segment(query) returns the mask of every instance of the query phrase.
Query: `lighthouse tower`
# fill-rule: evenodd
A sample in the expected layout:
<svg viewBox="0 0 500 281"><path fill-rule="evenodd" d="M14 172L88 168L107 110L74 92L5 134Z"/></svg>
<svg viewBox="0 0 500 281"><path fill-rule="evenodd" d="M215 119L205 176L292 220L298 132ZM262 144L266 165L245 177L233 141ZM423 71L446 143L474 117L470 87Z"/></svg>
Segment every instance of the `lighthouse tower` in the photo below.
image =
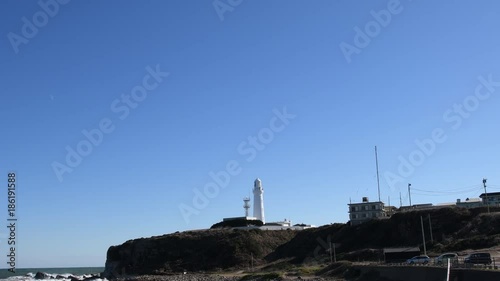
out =
<svg viewBox="0 0 500 281"><path fill-rule="evenodd" d="M263 194L263 190L261 181L258 177L254 182L254 187L253 191L254 197L254 211L253 216L260 220L265 224L264 207Z"/></svg>

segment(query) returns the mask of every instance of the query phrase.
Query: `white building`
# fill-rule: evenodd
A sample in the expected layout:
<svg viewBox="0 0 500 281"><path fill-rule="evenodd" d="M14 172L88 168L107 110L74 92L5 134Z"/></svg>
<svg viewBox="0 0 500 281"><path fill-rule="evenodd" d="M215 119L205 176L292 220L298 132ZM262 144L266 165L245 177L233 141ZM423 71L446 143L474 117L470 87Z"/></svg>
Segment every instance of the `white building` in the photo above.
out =
<svg viewBox="0 0 500 281"><path fill-rule="evenodd" d="M470 208L474 208L483 206L483 203L481 199L479 198L468 198L464 201L459 200L461 199L457 199L456 205L457 207Z"/></svg>
<svg viewBox="0 0 500 281"><path fill-rule="evenodd" d="M253 207L254 207L253 213L253 217L255 217L260 220L265 224L264 204L263 195L264 190L263 192L262 183L261 181L258 177L254 182L254 187L253 191L254 197Z"/></svg>
<svg viewBox="0 0 500 281"><path fill-rule="evenodd" d="M223 218L223 222L225 222L237 220L240 220L253 221L258 219L254 217L250 217L246 216L244 217L237 217Z"/></svg>
<svg viewBox="0 0 500 281"><path fill-rule="evenodd" d="M258 177L254 182L253 195L254 193L253 212L253 216L251 217L249 216L250 202L250 198L247 197L243 198L244 203L243 207L245 210L245 217L237 217L223 218L223 222L229 222L237 220L245 221L249 222L247 226L243 226L233 227L235 229L250 229L273 230L302 230L316 227L315 225L305 224L300 224L292 225L292 221L288 219L284 219L283 221L271 222L266 223L265 218L264 212L263 189L261 180ZM260 220L264 225L260 226L250 223L256 220Z"/></svg>

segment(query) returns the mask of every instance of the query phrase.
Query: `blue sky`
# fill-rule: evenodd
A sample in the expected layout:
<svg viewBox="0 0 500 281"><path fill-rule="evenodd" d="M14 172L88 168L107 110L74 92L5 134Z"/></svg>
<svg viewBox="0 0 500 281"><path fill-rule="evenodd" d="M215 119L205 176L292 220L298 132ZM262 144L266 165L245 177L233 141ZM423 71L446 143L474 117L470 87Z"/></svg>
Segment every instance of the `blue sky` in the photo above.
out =
<svg viewBox="0 0 500 281"><path fill-rule="evenodd" d="M381 195L384 202L399 206L400 191L404 205L408 205L407 183L413 184L412 204L450 202L480 195L483 177L487 177L489 190L500 190L499 166L500 150L498 123L500 116L500 73L499 4L495 1L355 1L224 1L151 1L40 1L47 4L48 13L35 1L1 1L0 6L2 94L0 125L2 129L0 170L7 185L7 172L17 173L17 267L104 266L107 248L130 239L208 227L226 217L243 215L242 198L249 195L255 178L262 178L267 221L291 219L293 223L325 224L348 221L347 204L368 196L372 201L378 198L374 146L378 146ZM215 191L210 172L226 171L231 170L228 185ZM0 252L6 261L7 232L0 233ZM7 224L7 193L6 186L0 197ZM87 154L66 162L68 152ZM212 196L193 205L193 197ZM94 132L94 144L82 133ZM428 145L423 149L416 144L417 140ZM180 205L189 213L182 215ZM257 138L257 145L248 138Z"/></svg>

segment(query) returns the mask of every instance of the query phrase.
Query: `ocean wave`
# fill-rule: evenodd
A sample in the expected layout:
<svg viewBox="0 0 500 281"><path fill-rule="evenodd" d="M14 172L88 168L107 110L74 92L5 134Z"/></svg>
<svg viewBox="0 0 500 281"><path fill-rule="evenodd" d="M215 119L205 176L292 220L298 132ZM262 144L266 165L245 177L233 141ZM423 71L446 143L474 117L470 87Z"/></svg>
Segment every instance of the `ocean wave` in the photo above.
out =
<svg viewBox="0 0 500 281"><path fill-rule="evenodd" d="M0 279L0 281L6 280L7 281L36 281L43 280L66 281L109 281L105 278L100 278L96 275L88 274L79 275L75 275L70 273L45 273L41 272L36 274L31 272L30 272L22 276L11 276L5 279ZM43 279L39 278L43 275ZM37 274L39 275L37 280Z"/></svg>

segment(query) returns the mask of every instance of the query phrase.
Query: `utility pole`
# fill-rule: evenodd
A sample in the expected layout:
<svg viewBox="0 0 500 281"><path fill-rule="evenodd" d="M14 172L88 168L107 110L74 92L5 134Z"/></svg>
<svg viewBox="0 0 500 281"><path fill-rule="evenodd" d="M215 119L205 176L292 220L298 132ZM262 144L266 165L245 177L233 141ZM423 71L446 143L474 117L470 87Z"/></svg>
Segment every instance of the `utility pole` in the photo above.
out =
<svg viewBox="0 0 500 281"><path fill-rule="evenodd" d="M488 197L486 189L486 185L487 179L483 178L483 184L485 192L485 196L487 207L488 213L490 213L490 211Z"/></svg>
<svg viewBox="0 0 500 281"><path fill-rule="evenodd" d="M253 253L251 253L251 272L253 272Z"/></svg>
<svg viewBox="0 0 500 281"><path fill-rule="evenodd" d="M391 209L390 200L390 196L388 196L388 203L389 211L389 215L391 215L392 207Z"/></svg>
<svg viewBox="0 0 500 281"><path fill-rule="evenodd" d="M402 201L401 192L399 193L400 197L400 209L402 206Z"/></svg>
<svg viewBox="0 0 500 281"><path fill-rule="evenodd" d="M425 236L423 224L423 219L421 215L421 227L423 240L424 254L425 255L427 255L426 251L426 247Z"/></svg>
<svg viewBox="0 0 500 281"><path fill-rule="evenodd" d="M408 183L408 188L409 200L410 208L412 206L411 201L411 196L410 189L411 185L412 184Z"/></svg>
<svg viewBox="0 0 500 281"><path fill-rule="evenodd" d="M330 257L330 263L332 263L333 262L332 257L332 244L330 241L329 245L330 247L329 251Z"/></svg>
<svg viewBox="0 0 500 281"><path fill-rule="evenodd" d="M430 230L430 235L431 243L433 243L433 239L432 226L431 221L430 214L428 214L428 218Z"/></svg>
<svg viewBox="0 0 500 281"><path fill-rule="evenodd" d="M376 146L375 146L376 165L377 178L378 194L378 201L381 202L380 193L379 175L378 161L377 148Z"/></svg>
<svg viewBox="0 0 500 281"><path fill-rule="evenodd" d="M334 259L335 264L337 262L336 257L336 247L335 243L333 243L333 247Z"/></svg>

